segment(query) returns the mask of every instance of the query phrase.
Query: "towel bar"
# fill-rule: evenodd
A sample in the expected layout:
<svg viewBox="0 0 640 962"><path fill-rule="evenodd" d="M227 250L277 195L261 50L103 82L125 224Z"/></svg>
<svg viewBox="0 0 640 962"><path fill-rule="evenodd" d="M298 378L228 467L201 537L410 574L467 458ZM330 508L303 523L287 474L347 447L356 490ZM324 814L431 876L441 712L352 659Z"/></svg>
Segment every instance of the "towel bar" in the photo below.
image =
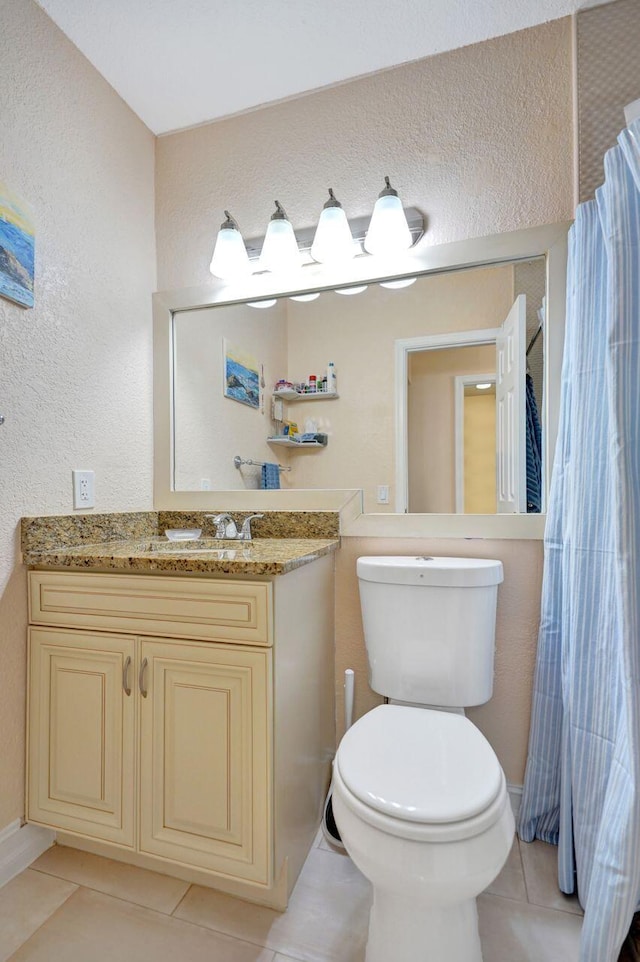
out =
<svg viewBox="0 0 640 962"><path fill-rule="evenodd" d="M235 456L233 460L234 465L238 470L243 465L258 466L263 467L266 462L257 461L250 459L243 459L239 456ZM291 466L286 466L278 465L279 471L291 471Z"/></svg>

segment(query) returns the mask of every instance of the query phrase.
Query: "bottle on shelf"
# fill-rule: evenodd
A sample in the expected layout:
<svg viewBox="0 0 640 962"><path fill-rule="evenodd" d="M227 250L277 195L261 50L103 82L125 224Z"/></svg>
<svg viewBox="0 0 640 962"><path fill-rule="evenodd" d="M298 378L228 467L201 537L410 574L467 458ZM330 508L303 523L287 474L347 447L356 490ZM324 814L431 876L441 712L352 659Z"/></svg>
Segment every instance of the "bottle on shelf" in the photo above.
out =
<svg viewBox="0 0 640 962"><path fill-rule="evenodd" d="M317 393L317 375L310 375L308 384L309 386L309 393Z"/></svg>

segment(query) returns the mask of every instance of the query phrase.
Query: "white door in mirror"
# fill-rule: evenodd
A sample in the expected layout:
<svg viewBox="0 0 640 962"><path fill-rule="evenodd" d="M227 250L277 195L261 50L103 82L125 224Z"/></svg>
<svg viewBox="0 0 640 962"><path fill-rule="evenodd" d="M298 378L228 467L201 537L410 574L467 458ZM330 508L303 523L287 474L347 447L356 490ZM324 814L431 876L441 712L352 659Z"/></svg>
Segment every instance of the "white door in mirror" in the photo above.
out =
<svg viewBox="0 0 640 962"><path fill-rule="evenodd" d="M497 461L497 497L498 513L526 513L526 422L525 379L526 295L520 294L516 299L496 339L496 439Z"/></svg>

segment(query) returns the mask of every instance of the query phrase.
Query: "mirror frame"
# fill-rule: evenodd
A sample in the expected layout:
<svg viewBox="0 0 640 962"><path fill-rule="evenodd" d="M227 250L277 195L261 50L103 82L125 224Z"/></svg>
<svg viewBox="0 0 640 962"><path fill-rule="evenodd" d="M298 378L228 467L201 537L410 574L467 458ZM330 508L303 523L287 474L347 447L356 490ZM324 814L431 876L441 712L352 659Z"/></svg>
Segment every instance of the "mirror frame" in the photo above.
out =
<svg viewBox="0 0 640 962"><path fill-rule="evenodd" d="M206 286L154 293L153 298L154 407L154 506L156 510L207 510L211 508L278 510L341 510L341 534L348 536L379 537L466 537L524 539L542 539L546 515L495 515L362 513L361 493L353 490L283 489L275 491L244 489L229 491L172 491L173 473L173 355L172 330L174 313L232 304L269 297L280 297L430 273L442 273L541 257L546 258L547 322L545 331L544 406L544 451L547 465L551 467L557 434L565 318L567 259L567 236L571 223L567 222L429 247L423 240L412 249L394 258L362 257L342 266L308 265L289 275L257 274L232 284L214 280ZM550 472L546 470L545 497L548 493Z"/></svg>

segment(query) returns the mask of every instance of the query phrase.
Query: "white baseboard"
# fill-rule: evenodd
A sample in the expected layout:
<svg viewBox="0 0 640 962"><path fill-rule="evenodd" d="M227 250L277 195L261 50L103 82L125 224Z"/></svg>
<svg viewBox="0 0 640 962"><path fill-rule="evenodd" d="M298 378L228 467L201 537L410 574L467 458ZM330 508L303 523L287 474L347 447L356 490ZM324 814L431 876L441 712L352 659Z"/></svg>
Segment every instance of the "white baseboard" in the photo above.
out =
<svg viewBox="0 0 640 962"><path fill-rule="evenodd" d="M0 888L30 865L37 858L55 842L55 832L38 826L29 824L22 826L19 819L10 824L0 831Z"/></svg>
<svg viewBox="0 0 640 962"><path fill-rule="evenodd" d="M507 783L507 788L510 798L513 812L516 819L516 821L518 816L522 797L523 789L523 785L516 785L511 783Z"/></svg>

